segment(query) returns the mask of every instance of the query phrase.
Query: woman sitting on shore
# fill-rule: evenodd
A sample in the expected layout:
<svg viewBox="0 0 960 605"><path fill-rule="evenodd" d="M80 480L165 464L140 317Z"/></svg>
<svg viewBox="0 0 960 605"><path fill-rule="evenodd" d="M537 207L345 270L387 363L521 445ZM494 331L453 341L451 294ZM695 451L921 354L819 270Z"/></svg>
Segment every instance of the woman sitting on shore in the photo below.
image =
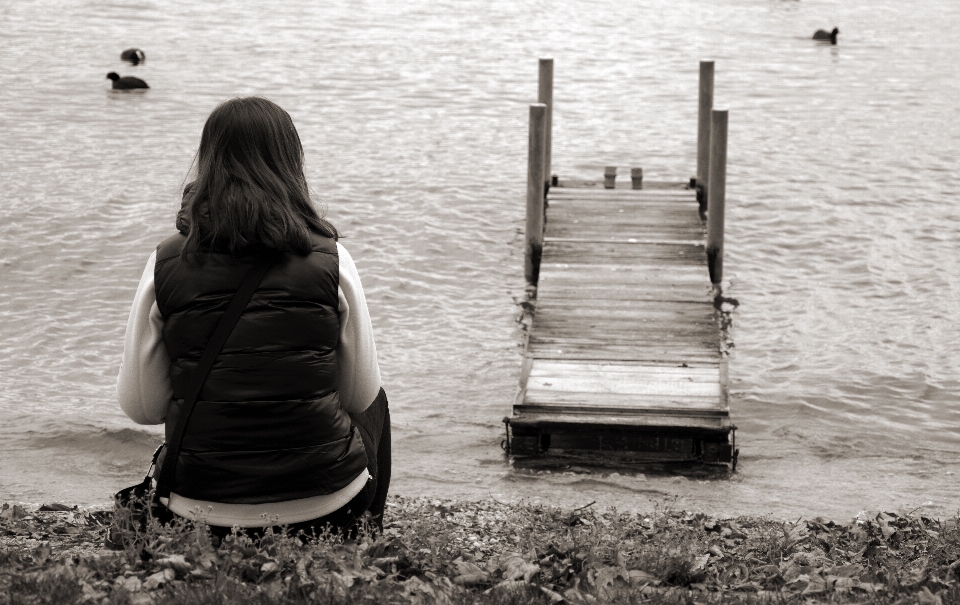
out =
<svg viewBox="0 0 960 605"><path fill-rule="evenodd" d="M203 127L194 182L178 225L183 231L161 242L146 264L128 322L117 389L122 410L138 424L165 424L166 444L155 467L163 470L167 449L180 440L179 454L158 491L162 503L178 516L207 522L217 534L225 534L230 527L259 528L283 525L297 532L352 531L364 513L380 525L390 477L390 421L366 302L354 262L338 240L337 230L314 209L303 172L303 147L289 114L271 101L251 96L227 101L214 110ZM261 266L265 273L200 387L192 383L204 352L237 289ZM190 388L200 388L192 412L188 411L181 439L173 437Z"/></svg>

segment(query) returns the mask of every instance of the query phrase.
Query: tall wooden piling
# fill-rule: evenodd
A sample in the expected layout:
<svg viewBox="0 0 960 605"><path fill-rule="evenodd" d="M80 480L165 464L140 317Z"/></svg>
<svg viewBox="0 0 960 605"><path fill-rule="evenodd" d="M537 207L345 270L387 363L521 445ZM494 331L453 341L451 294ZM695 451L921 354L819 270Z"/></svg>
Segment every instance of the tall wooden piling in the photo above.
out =
<svg viewBox="0 0 960 605"><path fill-rule="evenodd" d="M544 173L547 105L539 103L530 105L529 112L528 161L528 171L526 205L526 220L525 275L527 282L536 285L543 242L545 180Z"/></svg>
<svg viewBox="0 0 960 605"><path fill-rule="evenodd" d="M550 58L540 58L539 63L538 94L538 102L546 106L545 128L544 175L545 182L549 183L551 179L552 145L552 122L553 88L554 59Z"/></svg>
<svg viewBox="0 0 960 605"><path fill-rule="evenodd" d="M707 188L709 184L709 164L711 125L711 113L713 106L714 78L714 61L700 61L699 88L698 137L696 180L698 187ZM701 206L701 211L705 210L706 198L706 193L701 189L697 196Z"/></svg>
<svg viewBox="0 0 960 605"><path fill-rule="evenodd" d="M713 110L711 117L710 149L709 160L709 176L707 204L708 222L706 250L711 281L715 286L722 282L724 229L725 188L728 114L728 110Z"/></svg>

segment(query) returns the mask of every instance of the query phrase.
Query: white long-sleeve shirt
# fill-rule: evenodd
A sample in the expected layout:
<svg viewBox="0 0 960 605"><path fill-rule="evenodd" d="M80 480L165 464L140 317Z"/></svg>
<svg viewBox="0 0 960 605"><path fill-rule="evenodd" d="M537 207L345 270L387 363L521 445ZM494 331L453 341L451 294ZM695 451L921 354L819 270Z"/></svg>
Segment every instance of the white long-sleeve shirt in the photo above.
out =
<svg viewBox="0 0 960 605"><path fill-rule="evenodd" d="M169 376L170 360L162 338L164 320L157 305L154 278L156 255L155 251L148 260L137 290L127 325L117 388L121 409L137 424L164 424L173 391ZM370 317L359 276L353 259L341 244L337 243L339 259L339 303L340 335L337 350L339 370L339 397L342 409L350 413L362 412L371 404L379 393L381 381ZM252 527L295 523L325 516L349 502L363 487L369 476L365 469L353 482L333 494L283 502L252 505L219 503L195 500L172 493L167 505L176 514L189 518L202 519L210 525Z"/></svg>

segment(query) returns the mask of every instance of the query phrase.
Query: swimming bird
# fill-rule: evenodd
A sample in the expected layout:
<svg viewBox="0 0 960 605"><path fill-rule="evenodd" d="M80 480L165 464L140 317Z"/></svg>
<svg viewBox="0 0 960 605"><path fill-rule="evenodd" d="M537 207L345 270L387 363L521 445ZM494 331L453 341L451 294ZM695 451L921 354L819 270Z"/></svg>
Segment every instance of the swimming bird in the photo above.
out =
<svg viewBox="0 0 960 605"><path fill-rule="evenodd" d="M814 33L813 38L815 40L822 40L824 41L829 40L831 44L836 45L837 43L837 36L840 30L836 27L830 32L820 29L819 29Z"/></svg>
<svg viewBox="0 0 960 605"><path fill-rule="evenodd" d="M135 65L145 61L145 55L143 51L137 48L130 48L123 51L120 56L121 60L130 62Z"/></svg>
<svg viewBox="0 0 960 605"><path fill-rule="evenodd" d="M109 72L106 77L112 81L112 88L118 90L141 89L145 89L149 88L148 84L141 79L131 76L120 77L116 72Z"/></svg>

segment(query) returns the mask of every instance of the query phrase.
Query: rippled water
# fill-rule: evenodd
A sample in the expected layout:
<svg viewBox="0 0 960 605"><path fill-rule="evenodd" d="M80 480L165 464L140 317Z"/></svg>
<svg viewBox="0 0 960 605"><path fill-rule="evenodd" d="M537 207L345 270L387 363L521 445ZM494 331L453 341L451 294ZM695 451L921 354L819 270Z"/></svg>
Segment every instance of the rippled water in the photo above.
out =
<svg viewBox="0 0 960 605"><path fill-rule="evenodd" d="M117 408L114 392L126 317L145 259L172 228L181 189L205 118L219 101L239 94L268 95L292 113L306 148L309 180L359 265L375 325L383 374L395 420L395 492L411 495L520 498L579 505L589 502L644 509L657 504L728 513L848 517L863 509L915 509L946 516L960 508L960 303L960 207L953 198L960 146L960 41L943 33L960 28L960 4L945 2L774 0L676 0L532 2L372 2L274 3L234 0L211 7L183 0L126 2L43 1L7 4L0 16L0 383L0 500L102 504L141 473L160 430L135 426ZM515 299L523 294L521 239L525 185L526 105L535 100L537 57L555 57L554 173L596 178L604 165L643 165L647 178L685 180L694 172L698 60L716 60L716 106L730 111L725 293L741 301L734 315L731 411L739 427L740 467L732 479L521 472L505 466L499 444L520 369ZM152 88L144 93L109 92L107 71L146 78ZM137 67L121 64L118 52L131 45L145 49L148 62ZM839 46L811 42L814 29L840 27Z"/></svg>

